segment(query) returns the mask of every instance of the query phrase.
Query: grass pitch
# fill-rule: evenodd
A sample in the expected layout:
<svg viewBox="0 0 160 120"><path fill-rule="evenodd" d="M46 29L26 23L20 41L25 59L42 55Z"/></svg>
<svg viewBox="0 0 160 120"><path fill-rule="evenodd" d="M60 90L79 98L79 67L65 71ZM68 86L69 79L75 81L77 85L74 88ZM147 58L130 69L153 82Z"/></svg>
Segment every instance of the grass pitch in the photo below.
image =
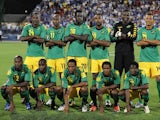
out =
<svg viewBox="0 0 160 120"><path fill-rule="evenodd" d="M48 106L44 106L42 110L42 111L31 110L29 111L25 109L25 105L21 104L21 100L19 95L18 94L14 96L15 105L16 109L14 113L11 113L7 111L4 111L5 100L3 99L1 95L0 96L0 120L81 120L111 120L127 120L125 119L132 120L138 119L145 120L159 120L160 118L160 113L159 115L160 109L160 104L158 104L158 95L155 80L151 79L150 79L149 83L150 89L150 100L148 104L150 108L151 112L150 114L145 114L143 110L143 108L137 109L132 109L131 113L127 114L123 113L123 112L125 105L122 101L119 101L121 109L122 110L118 113L114 112L112 107L110 108L106 108L105 106L105 110L104 114L100 114L98 109L96 112L92 112L82 113L81 110L81 100L75 98L76 104L77 105L71 108L70 109L70 113L66 114L62 112L58 112L57 110L51 111L49 107ZM25 42L6 42L2 41L4 42L0 42L0 58L1 56L0 63L0 85L4 85L2 84L5 83L6 79L6 74L11 65L13 65L13 60L14 56L19 55L25 57L25 53L27 48L27 43ZM110 60L113 66L114 54L114 44L112 44L109 48ZM139 49L140 48L135 45L135 57L138 62L139 53ZM88 73L89 87L91 84L91 73L90 72ZM31 97L31 103L35 105L35 102ZM57 104L60 105L61 103L56 99ZM135 100L133 102L135 103L139 100ZM46 100L47 102L48 98L46 95ZM45 47L45 54L47 50ZM90 97L89 96L88 101L90 101ZM113 102L112 98L111 101Z"/></svg>

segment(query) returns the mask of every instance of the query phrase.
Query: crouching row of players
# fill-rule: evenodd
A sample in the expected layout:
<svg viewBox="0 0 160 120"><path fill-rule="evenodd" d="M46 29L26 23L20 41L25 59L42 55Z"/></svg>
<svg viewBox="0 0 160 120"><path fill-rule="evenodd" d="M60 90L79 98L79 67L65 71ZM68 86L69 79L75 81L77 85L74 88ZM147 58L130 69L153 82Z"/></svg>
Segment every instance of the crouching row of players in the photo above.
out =
<svg viewBox="0 0 160 120"><path fill-rule="evenodd" d="M69 110L69 99L76 97L82 98L82 112L87 112L87 107L88 89L88 85L87 78L85 73L80 71L76 66L76 60L72 59L68 61L67 67L62 75L62 86L56 86L56 72L52 68L48 67L45 59L41 59L39 62L39 68L34 72L33 77L33 86L30 86L29 84L31 77L31 73L27 66L23 64L23 60L21 56L16 56L14 59L14 64L8 72L8 79L6 83L1 87L1 93L3 97L6 101L5 110L14 111L15 107L13 100L13 95L19 92L21 96L26 101L24 101L27 110L31 110L31 105L29 101L29 95L35 99L36 103L35 108L39 110L42 107L43 103L40 99L40 94L45 94L49 95L52 100L51 109L55 109L55 96L63 103L59 106L58 110L68 112ZM90 94L93 104L90 109L90 111L96 111L99 107L100 112L104 112L103 101L103 97L102 99L103 94L110 94L114 101L114 111L119 113L120 109L118 102L119 98L126 103L126 107L124 112L130 112L131 108L130 101L135 98L139 98L144 99L144 109L146 114L150 112L149 108L147 104L149 99L148 94L149 96L148 89L148 80L146 76L139 68L137 62L133 62L130 66L130 70L126 73L124 83L124 88L121 90L119 90L120 82L120 77L118 71L112 69L110 62L103 62L102 67L103 71L99 73L96 79L96 85L93 85L90 90ZM98 97L99 105L97 105L97 95Z"/></svg>

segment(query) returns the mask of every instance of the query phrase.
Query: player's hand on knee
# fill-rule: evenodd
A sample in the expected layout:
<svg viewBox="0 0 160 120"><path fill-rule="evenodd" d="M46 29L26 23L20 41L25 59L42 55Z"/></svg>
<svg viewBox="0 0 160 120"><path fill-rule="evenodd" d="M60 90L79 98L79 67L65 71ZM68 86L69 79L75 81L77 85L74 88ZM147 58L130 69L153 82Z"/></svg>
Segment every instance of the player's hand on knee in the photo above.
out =
<svg viewBox="0 0 160 120"><path fill-rule="evenodd" d="M100 88L97 92L97 94L102 94L102 90Z"/></svg>

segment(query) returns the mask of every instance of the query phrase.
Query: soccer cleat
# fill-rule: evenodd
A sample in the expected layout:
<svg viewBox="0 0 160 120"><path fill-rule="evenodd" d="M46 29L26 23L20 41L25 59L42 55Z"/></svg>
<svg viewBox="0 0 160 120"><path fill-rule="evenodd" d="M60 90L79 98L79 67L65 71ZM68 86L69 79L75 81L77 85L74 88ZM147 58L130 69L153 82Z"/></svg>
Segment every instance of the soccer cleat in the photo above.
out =
<svg viewBox="0 0 160 120"><path fill-rule="evenodd" d="M143 104L144 103L137 102L135 106L135 108L139 108L144 107Z"/></svg>
<svg viewBox="0 0 160 120"><path fill-rule="evenodd" d="M97 107L96 106L92 106L89 111L93 111L93 112L97 110Z"/></svg>
<svg viewBox="0 0 160 120"><path fill-rule="evenodd" d="M125 108L124 111L124 113L127 113L127 108Z"/></svg>
<svg viewBox="0 0 160 120"><path fill-rule="evenodd" d="M65 107L65 105L61 105L60 107L59 105L58 111L64 111Z"/></svg>
<svg viewBox="0 0 160 120"><path fill-rule="evenodd" d="M94 105L93 101L90 101L89 106L93 106Z"/></svg>
<svg viewBox="0 0 160 120"><path fill-rule="evenodd" d="M87 112L87 107L88 106L84 105L82 107L82 112Z"/></svg>
<svg viewBox="0 0 160 120"><path fill-rule="evenodd" d="M31 109L31 105L28 101L28 103L26 103L26 109L29 110Z"/></svg>
<svg viewBox="0 0 160 120"><path fill-rule="evenodd" d="M144 112L146 113L150 113L150 110L148 106L144 106Z"/></svg>
<svg viewBox="0 0 160 120"><path fill-rule="evenodd" d="M106 100L106 107L111 107L112 105L110 101L111 100Z"/></svg>
<svg viewBox="0 0 160 120"><path fill-rule="evenodd" d="M49 99L46 103L46 105L51 105L52 101L52 99Z"/></svg>
<svg viewBox="0 0 160 120"><path fill-rule="evenodd" d="M7 110L9 110L10 104L7 102L4 109Z"/></svg>
<svg viewBox="0 0 160 120"><path fill-rule="evenodd" d="M120 112L120 108L118 104L117 106L114 106L114 111L116 112Z"/></svg>

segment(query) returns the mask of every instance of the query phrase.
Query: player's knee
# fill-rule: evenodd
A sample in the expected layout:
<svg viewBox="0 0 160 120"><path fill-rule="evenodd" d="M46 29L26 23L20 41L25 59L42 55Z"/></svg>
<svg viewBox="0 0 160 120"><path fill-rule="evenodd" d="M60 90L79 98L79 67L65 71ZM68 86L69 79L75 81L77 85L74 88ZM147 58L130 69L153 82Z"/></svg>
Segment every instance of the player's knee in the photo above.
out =
<svg viewBox="0 0 160 120"><path fill-rule="evenodd" d="M55 88L55 92L58 93L62 93L63 91L62 87L60 86L56 86Z"/></svg>
<svg viewBox="0 0 160 120"><path fill-rule="evenodd" d="M142 90L141 94L143 95L147 95L148 93L147 89L143 89L145 90Z"/></svg>
<svg viewBox="0 0 160 120"><path fill-rule="evenodd" d="M88 91L88 88L85 86L80 88L82 89L80 90L83 94L84 93Z"/></svg>
<svg viewBox="0 0 160 120"><path fill-rule="evenodd" d="M118 94L116 90L112 90L111 93L113 95L117 95Z"/></svg>
<svg viewBox="0 0 160 120"><path fill-rule="evenodd" d="M1 91L2 91L6 90L6 86L1 86Z"/></svg>
<svg viewBox="0 0 160 120"><path fill-rule="evenodd" d="M124 90L122 90L118 92L118 96L121 96L125 94Z"/></svg>
<svg viewBox="0 0 160 120"><path fill-rule="evenodd" d="M26 87L21 87L20 90L21 92L25 92L27 89Z"/></svg>
<svg viewBox="0 0 160 120"><path fill-rule="evenodd" d="M9 93L12 89L13 88L7 87L6 88L6 93Z"/></svg>
<svg viewBox="0 0 160 120"><path fill-rule="evenodd" d="M96 92L97 88L94 86L90 88L90 92Z"/></svg>

